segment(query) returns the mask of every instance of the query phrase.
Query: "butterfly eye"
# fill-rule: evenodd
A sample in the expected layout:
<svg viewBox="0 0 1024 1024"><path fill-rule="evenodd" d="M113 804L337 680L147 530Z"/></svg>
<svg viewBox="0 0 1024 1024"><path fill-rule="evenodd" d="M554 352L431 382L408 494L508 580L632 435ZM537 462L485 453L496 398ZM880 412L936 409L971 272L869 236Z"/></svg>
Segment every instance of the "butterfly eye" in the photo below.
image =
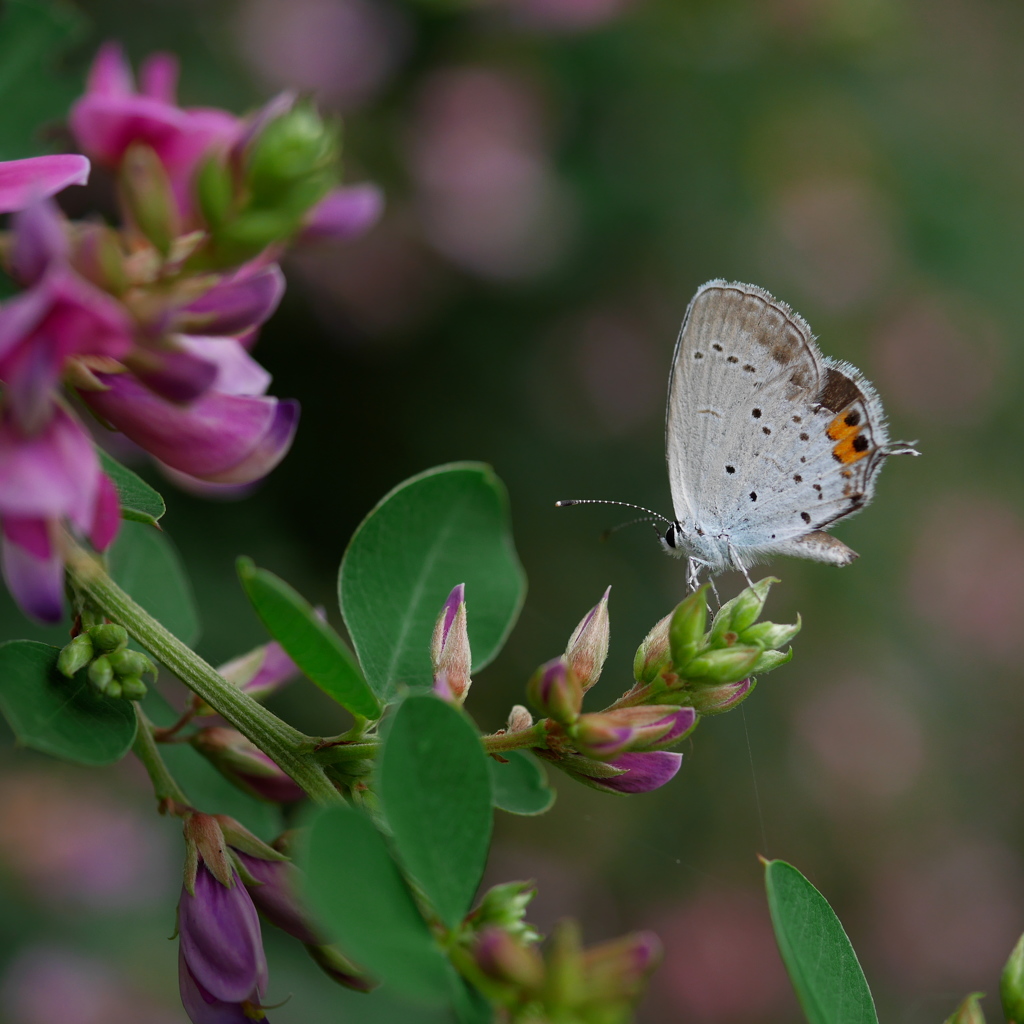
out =
<svg viewBox="0 0 1024 1024"><path fill-rule="evenodd" d="M667 530L664 537L665 544L670 548L676 548L677 544L677 529L675 524L672 524Z"/></svg>

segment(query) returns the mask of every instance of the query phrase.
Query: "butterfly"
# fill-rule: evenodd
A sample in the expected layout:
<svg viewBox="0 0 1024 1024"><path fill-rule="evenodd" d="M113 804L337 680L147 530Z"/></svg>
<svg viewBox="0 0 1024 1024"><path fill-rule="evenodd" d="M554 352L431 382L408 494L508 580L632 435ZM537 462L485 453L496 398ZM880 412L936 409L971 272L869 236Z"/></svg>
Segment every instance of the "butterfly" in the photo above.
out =
<svg viewBox="0 0 1024 1024"><path fill-rule="evenodd" d="M731 568L746 573L752 565L777 555L791 555L844 567L859 556L827 531L837 523L867 506L873 498L878 473L888 455L918 453L912 444L889 441L884 411L875 389L854 366L822 355L804 318L758 286L714 280L700 286L689 305L675 348L669 380L666 422L666 457L675 519L640 509L669 524L660 541L669 554L688 557L691 580L703 569L714 575ZM570 499L558 505L591 503L592 499Z"/></svg>

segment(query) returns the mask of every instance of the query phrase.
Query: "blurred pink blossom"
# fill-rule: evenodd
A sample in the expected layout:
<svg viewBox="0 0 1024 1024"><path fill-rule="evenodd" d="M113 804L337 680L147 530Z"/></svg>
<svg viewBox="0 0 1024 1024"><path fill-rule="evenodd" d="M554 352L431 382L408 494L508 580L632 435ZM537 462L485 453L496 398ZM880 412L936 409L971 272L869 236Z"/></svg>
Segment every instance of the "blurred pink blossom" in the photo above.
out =
<svg viewBox="0 0 1024 1024"><path fill-rule="evenodd" d="M976 664L994 661L1015 665L1024 651L1024 540L1024 522L1016 510L994 498L979 495L939 494L930 497L917 530L909 575L908 598L914 612L931 626L936 642L944 647L953 644L968 652Z"/></svg>
<svg viewBox="0 0 1024 1024"><path fill-rule="evenodd" d="M411 167L418 186L420 216L428 240L440 252L465 269L491 279L518 279L542 272L557 261L568 242L572 220L571 201L565 185L557 178L548 158L542 99L528 83L517 76L485 68L461 68L438 72L424 84L412 133Z"/></svg>
<svg viewBox="0 0 1024 1024"><path fill-rule="evenodd" d="M1004 346L1000 331L985 312L944 296L922 295L905 301L881 324L874 338L875 363L880 367L880 380L887 402L929 424L941 428L975 421L987 411L1002 368Z"/></svg>
<svg viewBox="0 0 1024 1024"><path fill-rule="evenodd" d="M664 961L654 980L655 998L668 1004L665 1020L685 1020L689 1024L714 1024L769 1019L776 1015L797 1018L796 1004L775 943L767 906L761 893L742 890L716 890L704 892L674 910L654 925L666 949Z"/></svg>
<svg viewBox="0 0 1024 1024"><path fill-rule="evenodd" d="M406 49L407 25L394 6L375 0L248 0L238 10L238 37L241 50L256 75L274 89L293 88L314 93L318 103L346 110L357 108L369 100L395 71Z"/></svg>

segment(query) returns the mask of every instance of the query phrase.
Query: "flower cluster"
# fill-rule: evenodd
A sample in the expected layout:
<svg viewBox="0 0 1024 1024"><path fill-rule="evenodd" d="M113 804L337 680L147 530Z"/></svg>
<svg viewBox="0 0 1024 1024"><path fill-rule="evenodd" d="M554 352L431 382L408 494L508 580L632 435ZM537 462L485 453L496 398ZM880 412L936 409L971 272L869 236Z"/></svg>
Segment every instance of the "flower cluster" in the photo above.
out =
<svg viewBox="0 0 1024 1024"><path fill-rule="evenodd" d="M178 908L179 956L179 985L182 1002L192 1024L216 1024L265 1020L263 1001L269 979L261 932L259 915L304 943L315 961L337 982L364 992L373 987L372 982L324 940L297 897L293 866L285 854L259 840L236 821L226 816L188 812L184 824L186 856L183 886Z"/></svg>
<svg viewBox="0 0 1024 1024"><path fill-rule="evenodd" d="M23 610L46 622L62 615L64 529L69 528L100 552L112 543L120 523L117 496L71 398L182 477L207 484L244 485L264 477L286 453L297 426L298 404L268 396L269 374L248 354L258 332L280 302L285 283L276 259L288 244L324 237L350 237L370 226L381 210L380 194L370 186L339 188L337 131L292 95L281 96L247 119L214 109L183 108L176 103L177 64L171 55L154 55L140 69L139 88L118 46L101 48L89 74L87 90L70 111L69 128L84 155L44 157L0 164L0 212L17 212L0 248L6 271L24 291L0 308L0 518L4 577ZM68 185L86 183L91 161L115 175L121 207L122 227L69 222L48 198Z"/></svg>

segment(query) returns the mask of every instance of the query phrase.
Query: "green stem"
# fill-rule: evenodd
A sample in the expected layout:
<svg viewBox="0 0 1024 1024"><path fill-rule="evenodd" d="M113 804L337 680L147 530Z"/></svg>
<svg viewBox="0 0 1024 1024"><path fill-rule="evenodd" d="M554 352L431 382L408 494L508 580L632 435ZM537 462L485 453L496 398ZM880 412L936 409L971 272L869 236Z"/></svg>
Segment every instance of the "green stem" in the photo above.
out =
<svg viewBox="0 0 1024 1024"><path fill-rule="evenodd" d="M377 755L382 745L378 742L364 742L362 743L341 743L318 747L313 749L313 756L319 764L333 764L351 760L370 759Z"/></svg>
<svg viewBox="0 0 1024 1024"><path fill-rule="evenodd" d="M538 722L530 728L513 732L494 734L481 737L481 741L487 754L498 753L520 749L538 747L547 748L547 719Z"/></svg>
<svg viewBox="0 0 1024 1024"><path fill-rule="evenodd" d="M191 806L190 801L168 770L153 736L153 726L137 702L135 706L138 725L133 751L144 766L151 780L157 801L162 805L172 802L183 807Z"/></svg>
<svg viewBox="0 0 1024 1024"><path fill-rule="evenodd" d="M66 552L66 567L72 582L107 618L124 626L129 634L220 715L262 750L318 803L327 804L344 802L315 759L300 749L309 744L309 738L278 718L248 695L222 678L213 668L151 616L112 580L94 557L71 541Z"/></svg>

